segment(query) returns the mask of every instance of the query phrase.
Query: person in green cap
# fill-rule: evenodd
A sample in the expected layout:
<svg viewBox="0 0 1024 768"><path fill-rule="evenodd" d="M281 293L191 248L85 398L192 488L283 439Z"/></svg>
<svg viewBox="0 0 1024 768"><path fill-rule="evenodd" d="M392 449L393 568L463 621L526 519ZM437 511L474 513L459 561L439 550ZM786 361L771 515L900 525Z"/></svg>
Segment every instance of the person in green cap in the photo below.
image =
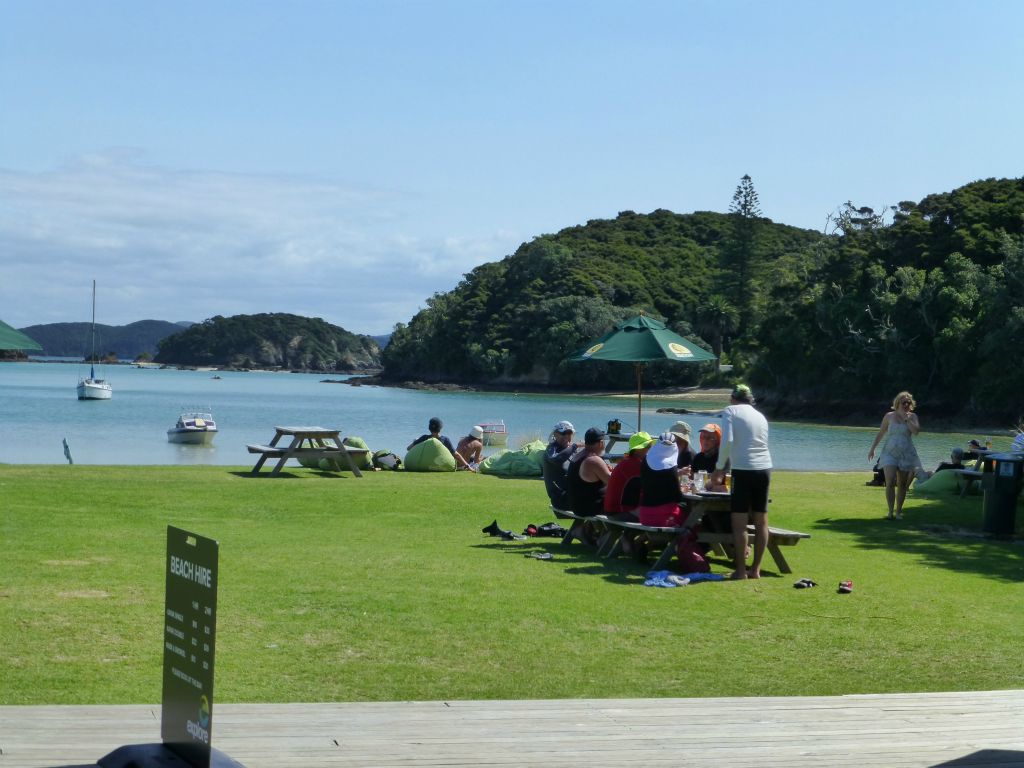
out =
<svg viewBox="0 0 1024 768"><path fill-rule="evenodd" d="M630 437L627 452L612 471L604 497L604 513L613 519L623 519L636 520L634 510L639 506L641 486L640 476L643 459L654 440L647 432L637 432Z"/></svg>

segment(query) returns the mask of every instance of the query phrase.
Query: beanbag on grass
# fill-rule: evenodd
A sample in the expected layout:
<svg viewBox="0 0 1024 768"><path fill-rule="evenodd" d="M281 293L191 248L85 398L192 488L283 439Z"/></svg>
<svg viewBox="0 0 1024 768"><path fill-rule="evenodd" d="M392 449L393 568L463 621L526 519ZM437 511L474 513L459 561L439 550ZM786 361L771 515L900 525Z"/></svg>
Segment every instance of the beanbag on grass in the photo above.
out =
<svg viewBox="0 0 1024 768"><path fill-rule="evenodd" d="M915 494L928 495L932 495L951 494L959 492L958 476L955 471L946 469L938 471L925 481L921 481L915 482L912 489Z"/></svg>
<svg viewBox="0 0 1024 768"><path fill-rule="evenodd" d="M456 468L456 460L450 451L438 440L434 438L430 438L410 448L403 461L405 471L418 471L422 472L437 471L449 471L454 472Z"/></svg>
<svg viewBox="0 0 1024 768"><path fill-rule="evenodd" d="M542 475L542 465L544 453L546 447L544 443L538 440L529 443L514 451L501 451L486 458L480 465L478 469L479 473L511 477L536 477Z"/></svg>
<svg viewBox="0 0 1024 768"><path fill-rule="evenodd" d="M358 437L347 437L342 440L344 445L354 448L364 449L366 453L362 455L351 455L354 465L361 470L373 470L372 452L362 438Z"/></svg>

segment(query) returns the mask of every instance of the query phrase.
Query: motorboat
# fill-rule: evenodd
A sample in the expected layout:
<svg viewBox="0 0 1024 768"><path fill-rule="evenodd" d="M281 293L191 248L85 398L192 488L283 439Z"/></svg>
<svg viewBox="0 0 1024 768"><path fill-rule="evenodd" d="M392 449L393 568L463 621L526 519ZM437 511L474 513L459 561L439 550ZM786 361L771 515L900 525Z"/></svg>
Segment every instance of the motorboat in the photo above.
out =
<svg viewBox="0 0 1024 768"><path fill-rule="evenodd" d="M96 354L95 349L95 311L96 283L93 279L92 292L91 352L90 361L90 374L88 378L81 379L77 386L77 396L79 400L108 400L112 398L112 386L107 380L96 378L95 369Z"/></svg>
<svg viewBox="0 0 1024 768"><path fill-rule="evenodd" d="M218 430L212 414L208 411L183 411L174 427L167 430L168 441L172 443L195 445L209 445L213 440Z"/></svg>
<svg viewBox="0 0 1024 768"><path fill-rule="evenodd" d="M500 420L496 422L486 422L479 424L483 432L483 436L482 441L485 446L506 446L508 441L508 432L505 423Z"/></svg>

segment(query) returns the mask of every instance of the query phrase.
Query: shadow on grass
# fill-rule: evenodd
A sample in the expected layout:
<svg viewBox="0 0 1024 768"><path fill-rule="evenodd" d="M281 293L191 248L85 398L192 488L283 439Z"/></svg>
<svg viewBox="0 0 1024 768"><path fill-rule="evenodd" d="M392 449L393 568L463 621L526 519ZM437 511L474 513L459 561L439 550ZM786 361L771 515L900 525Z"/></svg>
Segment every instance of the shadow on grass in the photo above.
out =
<svg viewBox="0 0 1024 768"><path fill-rule="evenodd" d="M230 474L238 477L250 479L270 478L271 479L300 479L304 477L339 478L345 478L356 477L350 471L338 471L322 470L310 468L296 468L301 473L297 474L286 469L277 474L273 474L269 471L264 471L254 474L250 471L246 470L241 470L231 471Z"/></svg>
<svg viewBox="0 0 1024 768"><path fill-rule="evenodd" d="M956 572L973 573L1004 581L1019 581L1024 579L1024 541L987 538L982 531L982 501L980 497L954 498L939 497L933 498L915 497L904 509L904 519L899 521L884 520L884 500L878 518L825 518L815 521L819 527L854 537L858 542L854 545L863 549L899 551L914 556L927 565ZM1018 520L1023 519L1018 509Z"/></svg>
<svg viewBox="0 0 1024 768"><path fill-rule="evenodd" d="M564 564L563 572L570 575L578 575L602 578L611 583L626 585L642 585L648 572L653 569L656 557L652 555L644 563L626 555L608 559L599 557L594 549L578 543L566 546L562 544L560 539L551 537L536 537L523 541L509 541L496 538L488 539L472 546L515 556L532 558L537 554L551 554L550 562ZM718 566L717 571L732 572L733 561L709 553L706 557L711 566ZM777 578L785 575L762 566L762 578ZM679 572L678 561L673 559L667 570ZM541 562L548 562L546 557Z"/></svg>

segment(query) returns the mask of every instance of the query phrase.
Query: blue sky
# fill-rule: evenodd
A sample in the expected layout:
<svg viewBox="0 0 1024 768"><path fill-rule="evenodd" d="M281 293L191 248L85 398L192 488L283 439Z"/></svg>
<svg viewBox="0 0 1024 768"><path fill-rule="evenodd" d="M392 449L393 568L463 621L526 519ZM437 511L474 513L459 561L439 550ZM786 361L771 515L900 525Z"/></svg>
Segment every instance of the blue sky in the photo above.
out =
<svg viewBox="0 0 1024 768"><path fill-rule="evenodd" d="M1022 176L1024 121L1024 4L1009 1L909 2L566 2L217 1L0 0L0 318L15 326L88 319L91 279L98 280L98 320L113 325L148 319L199 321L217 314L288 312L322 318L356 332L383 333L412 316L433 293L452 289L473 266L503 258L532 237L628 210L725 211L741 175L751 174L766 217L815 230L846 200L878 209L985 178Z"/></svg>

